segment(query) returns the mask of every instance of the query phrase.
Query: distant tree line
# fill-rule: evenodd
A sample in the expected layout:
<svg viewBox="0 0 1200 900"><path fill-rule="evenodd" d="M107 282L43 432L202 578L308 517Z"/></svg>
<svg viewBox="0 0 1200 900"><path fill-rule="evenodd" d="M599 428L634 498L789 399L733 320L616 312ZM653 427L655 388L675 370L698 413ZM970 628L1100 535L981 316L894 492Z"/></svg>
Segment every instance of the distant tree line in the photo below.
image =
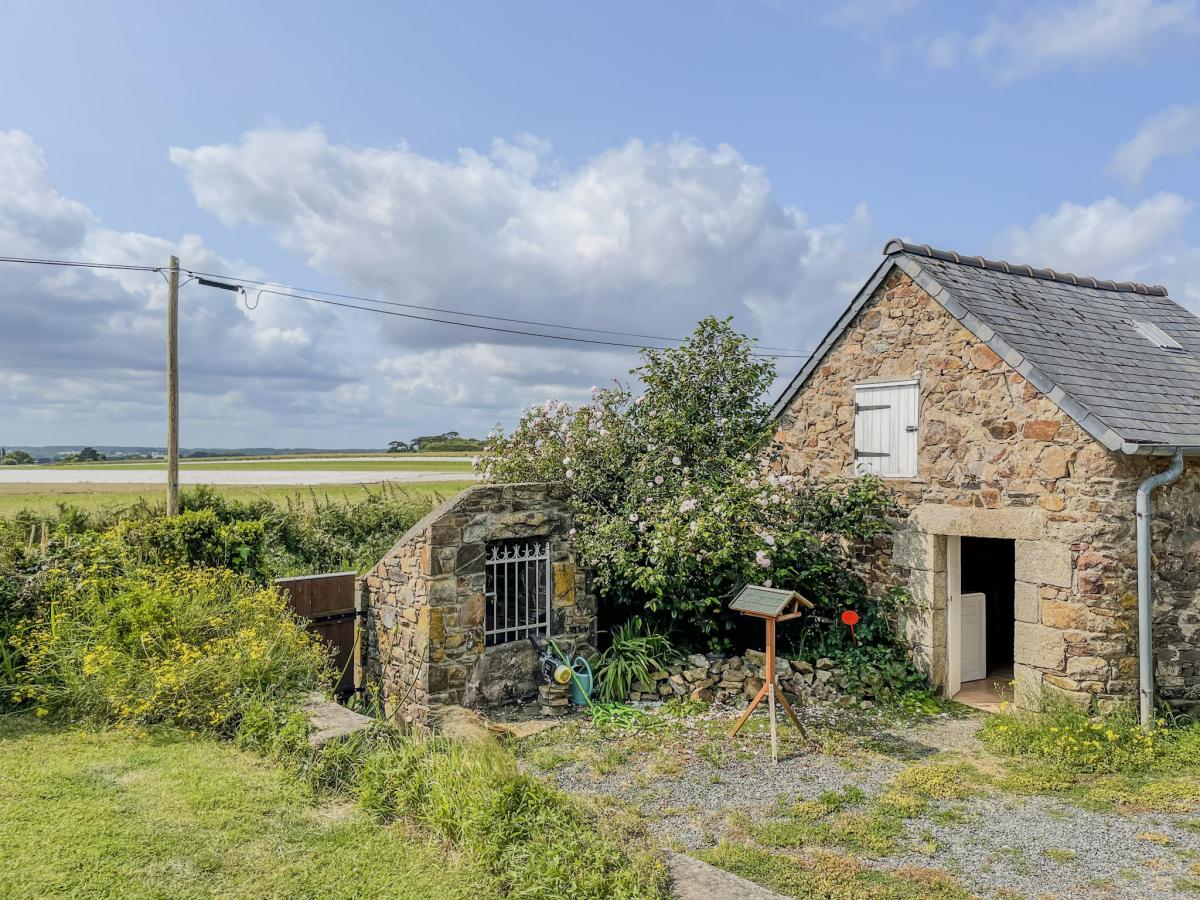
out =
<svg viewBox="0 0 1200 900"><path fill-rule="evenodd" d="M396 440L389 443L388 451L393 453L412 452L438 452L471 451L482 450L486 442L482 439L463 437L456 431L449 431L443 434L419 436L408 441Z"/></svg>
<svg viewBox="0 0 1200 900"><path fill-rule="evenodd" d="M54 459L43 457L36 458L26 451L19 449L11 449L0 447L0 465L7 465L11 466L37 464L50 464L56 462L93 462L106 460L107 456L90 446L85 446L79 452L66 455L58 459Z"/></svg>
<svg viewBox="0 0 1200 900"><path fill-rule="evenodd" d="M7 465L28 465L36 462L33 456L26 451L17 449L11 450L0 448L0 464Z"/></svg>

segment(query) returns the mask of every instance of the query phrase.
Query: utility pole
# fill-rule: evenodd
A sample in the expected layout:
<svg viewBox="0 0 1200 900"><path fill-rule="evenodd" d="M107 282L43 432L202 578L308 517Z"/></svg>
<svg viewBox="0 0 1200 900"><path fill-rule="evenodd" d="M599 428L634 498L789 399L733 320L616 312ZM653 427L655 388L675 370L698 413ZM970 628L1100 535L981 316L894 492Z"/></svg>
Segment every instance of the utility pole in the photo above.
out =
<svg viewBox="0 0 1200 900"><path fill-rule="evenodd" d="M168 276L167 332L167 411L168 415L167 442L167 516L178 515L179 503L179 453L178 430L179 417L178 400L178 317L179 259L173 255L169 259Z"/></svg>

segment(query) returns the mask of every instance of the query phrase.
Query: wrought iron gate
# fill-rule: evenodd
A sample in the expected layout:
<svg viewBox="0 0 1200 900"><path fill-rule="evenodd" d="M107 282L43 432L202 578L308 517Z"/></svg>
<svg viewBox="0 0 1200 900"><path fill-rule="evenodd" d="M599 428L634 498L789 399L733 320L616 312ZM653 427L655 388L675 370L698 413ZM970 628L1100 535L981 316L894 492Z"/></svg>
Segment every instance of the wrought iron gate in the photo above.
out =
<svg viewBox="0 0 1200 900"><path fill-rule="evenodd" d="M550 548L548 539L534 539L495 542L487 545L485 560L486 566L485 598L486 602L485 645L493 645L549 633L552 586Z"/></svg>

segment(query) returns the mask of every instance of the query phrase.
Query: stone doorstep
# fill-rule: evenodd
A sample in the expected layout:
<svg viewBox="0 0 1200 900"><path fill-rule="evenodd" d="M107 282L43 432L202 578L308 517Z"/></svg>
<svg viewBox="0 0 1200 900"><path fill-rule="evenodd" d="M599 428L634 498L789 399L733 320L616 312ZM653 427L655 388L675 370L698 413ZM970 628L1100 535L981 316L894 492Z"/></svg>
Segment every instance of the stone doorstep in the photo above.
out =
<svg viewBox="0 0 1200 900"><path fill-rule="evenodd" d="M664 856L669 871L673 892L677 900L783 900L782 896L740 877L695 858L665 849Z"/></svg>
<svg viewBox="0 0 1200 900"><path fill-rule="evenodd" d="M375 722L372 718L350 710L317 692L310 692L301 706L302 711L307 715L311 728L308 741L312 748L319 749L331 740L345 737L370 727Z"/></svg>

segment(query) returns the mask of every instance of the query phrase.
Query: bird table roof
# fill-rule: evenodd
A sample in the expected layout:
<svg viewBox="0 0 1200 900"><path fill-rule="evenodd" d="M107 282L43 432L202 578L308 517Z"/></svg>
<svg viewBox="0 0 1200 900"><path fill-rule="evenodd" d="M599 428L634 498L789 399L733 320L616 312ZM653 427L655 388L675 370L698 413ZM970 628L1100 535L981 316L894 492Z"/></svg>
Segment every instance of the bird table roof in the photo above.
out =
<svg viewBox="0 0 1200 900"><path fill-rule="evenodd" d="M746 614L769 618L777 618L788 612L789 607L794 607L797 612L799 607L812 608L812 604L796 591L779 589L756 585L746 585L738 594L730 605L730 609Z"/></svg>

